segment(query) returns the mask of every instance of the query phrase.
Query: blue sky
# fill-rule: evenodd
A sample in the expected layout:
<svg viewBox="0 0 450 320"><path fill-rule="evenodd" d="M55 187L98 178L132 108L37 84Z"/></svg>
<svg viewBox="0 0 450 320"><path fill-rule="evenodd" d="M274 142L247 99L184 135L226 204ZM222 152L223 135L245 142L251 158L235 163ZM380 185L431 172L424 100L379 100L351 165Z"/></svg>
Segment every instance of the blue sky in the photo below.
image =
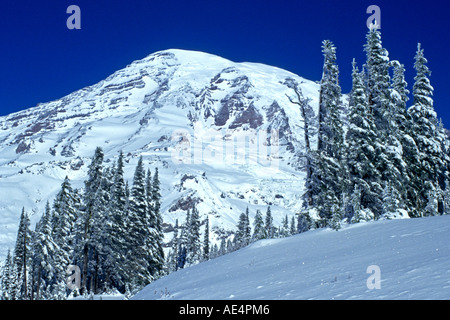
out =
<svg viewBox="0 0 450 320"><path fill-rule="evenodd" d="M312 80L320 80L323 60L320 47L322 40L328 39L334 42L337 48L338 62L341 74L340 79L344 94L350 90L351 80L351 62L354 57L360 66L364 63L365 55L363 48L366 33L367 7L373 4L380 6L383 45L389 52L390 59L398 60L405 65L407 81L411 91L414 80L413 64L417 43L421 42L432 71L431 82L435 89L435 108L446 126L450 128L450 114L448 110L450 95L448 76L450 72L449 5L442 5L442 1L397 0L393 1L351 1L251 0L205 1L143 0L113 1L99 0L43 1L3 0L0 9L0 115L4 115L56 99L89 85L95 84L117 70L156 51L172 48L196 50L219 55L234 61L247 61L263 63L280 67ZM67 7L74 4L81 8L81 30L70 30L66 27Z"/></svg>

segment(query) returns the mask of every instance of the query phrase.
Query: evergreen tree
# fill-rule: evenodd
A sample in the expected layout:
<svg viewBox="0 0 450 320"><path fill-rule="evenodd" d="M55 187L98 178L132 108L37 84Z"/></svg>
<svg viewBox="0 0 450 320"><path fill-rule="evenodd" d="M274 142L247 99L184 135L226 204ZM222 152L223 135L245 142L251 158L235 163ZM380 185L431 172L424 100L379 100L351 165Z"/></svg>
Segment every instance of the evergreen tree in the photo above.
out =
<svg viewBox="0 0 450 320"><path fill-rule="evenodd" d="M126 193L126 187L124 179L123 160L123 154L121 150L117 162L113 171L113 183L111 187L111 192L109 206L109 218L105 227L107 231L106 233L108 238L107 243L109 253L107 256L106 265L110 286L117 288L122 292L124 291L124 281L127 275L126 264L122 263L126 260L127 250L127 205L128 201Z"/></svg>
<svg viewBox="0 0 450 320"><path fill-rule="evenodd" d="M297 228L296 223L295 216L292 216L290 226L290 235L295 235L297 232Z"/></svg>
<svg viewBox="0 0 450 320"><path fill-rule="evenodd" d="M369 108L366 87L364 83L364 74L359 72L355 62L353 63L351 101L348 114L348 129L346 135L346 158L350 184L348 189L353 207L351 216L353 222L360 219L363 211L365 211L364 216L372 216L381 213L381 198L382 190L381 175L377 168L378 154L376 151L378 142L377 130L372 112L372 108ZM358 208L354 207L357 202Z"/></svg>
<svg viewBox="0 0 450 320"><path fill-rule="evenodd" d="M239 219L237 227L237 231L235 239L235 247L237 248L241 248L246 246L249 244L251 236L251 231L249 221L249 210L247 206L245 213L241 213Z"/></svg>
<svg viewBox="0 0 450 320"><path fill-rule="evenodd" d="M366 36L367 42L364 47L367 58L365 66L367 73L367 93L368 107L373 118L376 130L376 134L373 138L373 145L376 161L373 162L379 174L373 177L371 183L374 188L373 196L377 198L370 208L376 220L382 214L381 198L385 184L389 181L397 180L400 175L397 167L393 164L399 153L395 151L400 145L390 131L390 126L394 123L389 121L392 111L392 103L391 98L389 68L391 65L389 59L387 50L382 46L381 35L380 31L376 28L371 28ZM361 190L364 196L364 189Z"/></svg>
<svg viewBox="0 0 450 320"><path fill-rule="evenodd" d="M149 245L151 248L151 261L149 262L150 268L150 272L153 277L157 277L163 269L164 263L164 258L163 241L164 237L162 229L162 219L160 211L161 201L159 173L158 168L157 167L151 183L150 184L151 175L150 170L148 170L147 177L147 195L149 219L149 227L151 228L149 240Z"/></svg>
<svg viewBox="0 0 450 320"><path fill-rule="evenodd" d="M168 256L167 259L168 263L168 267L167 268L169 273L178 270L178 261L180 242L178 231L179 227L178 220L177 218L174 227L173 235L171 243L171 256Z"/></svg>
<svg viewBox="0 0 450 320"><path fill-rule="evenodd" d="M75 220L77 216L77 212L79 205L78 200L72 187L69 179L67 175L53 203L53 209L50 223L51 231L50 239L54 242L55 247L54 249L56 254L60 260L60 267L64 270L73 261L74 255L73 251L74 247L74 232ZM47 221L43 220L42 223L47 224Z"/></svg>
<svg viewBox="0 0 450 320"><path fill-rule="evenodd" d="M285 215L285 217L282 221L282 225L279 233L280 237L288 237L290 235L289 220L287 215Z"/></svg>
<svg viewBox="0 0 450 320"><path fill-rule="evenodd" d="M258 209L257 209L254 221L254 230L252 238L252 241L257 241L266 238L267 235L265 229L264 221L260 210Z"/></svg>
<svg viewBox="0 0 450 320"><path fill-rule="evenodd" d="M203 261L206 261L210 259L210 252L209 233L209 219L207 216L205 223L205 228L203 244Z"/></svg>
<svg viewBox="0 0 450 320"><path fill-rule="evenodd" d="M188 254L187 249L188 245L188 240L190 229L190 212L188 209L186 213L186 218L184 223L181 228L181 234L178 241L178 250L177 265L177 269L183 269L187 261L187 256Z"/></svg>
<svg viewBox="0 0 450 320"><path fill-rule="evenodd" d="M2 270L1 283L1 300L14 300L15 298L15 294L13 291L13 282L15 281L14 274L14 269L13 258L10 251L8 249L6 259Z"/></svg>
<svg viewBox="0 0 450 320"><path fill-rule="evenodd" d="M313 180L316 185L315 200L313 201L321 219L321 224L324 226L328 225L333 215L332 208L339 208L339 202L341 195L345 190L344 186L345 176L345 168L342 162L342 154L344 143L343 125L340 117L341 111L341 89L339 85L339 72L336 62L336 49L331 41L327 40L323 42L322 49L324 56L324 62L323 73L321 84L319 106L319 122L318 145L314 161L316 165L315 176Z"/></svg>
<svg viewBox="0 0 450 320"><path fill-rule="evenodd" d="M310 216L310 215L309 211L304 208L297 216L297 228L296 232L298 233L302 233L307 231L311 229L313 222Z"/></svg>
<svg viewBox="0 0 450 320"><path fill-rule="evenodd" d="M414 104L407 110L412 120L412 127L413 137L419 153L417 161L414 164L412 175L413 175L412 187L415 191L416 198L412 201L415 205L413 212L413 216L422 216L431 196L437 194L441 193L441 187L439 183L440 176L444 171L446 155L442 147L441 139L439 133L439 125L436 113L433 107L433 89L428 78L431 73L427 66L427 62L420 44L418 44L414 67L416 71L415 81L413 89Z"/></svg>
<svg viewBox="0 0 450 320"><path fill-rule="evenodd" d="M151 255L151 250L147 241L150 236L150 224L148 212L148 206L145 187L145 172L142 157L140 157L135 170L130 197L128 219L128 251L127 260L128 282L132 291L138 290L152 281L152 277L150 273L149 255Z"/></svg>
<svg viewBox="0 0 450 320"><path fill-rule="evenodd" d="M187 233L187 241L186 245L187 255L187 262L191 265L196 263L201 260L201 252L200 229L200 220L199 213L197 209L194 204L191 212L188 226L187 227L188 232Z"/></svg>
<svg viewBox="0 0 450 320"><path fill-rule="evenodd" d="M274 236L274 231L273 218L271 212L270 205L267 209L265 219L265 226L266 238L273 238Z"/></svg>
<svg viewBox="0 0 450 320"><path fill-rule="evenodd" d="M85 181L85 185L83 197L83 204L78 215L75 228L75 249L76 253L74 260L80 267L82 272L81 293L87 295L89 288L92 290L93 280L92 268L96 266L95 256L97 256L92 247L92 230L94 218L102 213L97 211L102 207L98 201L99 192L103 178L103 161L104 157L103 150L99 147L97 147L88 170L88 176Z"/></svg>
<svg viewBox="0 0 450 320"><path fill-rule="evenodd" d="M30 241L31 237L30 222L28 215L23 208L21 213L17 237L15 246L14 255L14 265L17 272L17 277L15 280L17 284L17 288L16 297L17 300L26 300L30 299L29 282L30 260L31 256L30 251Z"/></svg>

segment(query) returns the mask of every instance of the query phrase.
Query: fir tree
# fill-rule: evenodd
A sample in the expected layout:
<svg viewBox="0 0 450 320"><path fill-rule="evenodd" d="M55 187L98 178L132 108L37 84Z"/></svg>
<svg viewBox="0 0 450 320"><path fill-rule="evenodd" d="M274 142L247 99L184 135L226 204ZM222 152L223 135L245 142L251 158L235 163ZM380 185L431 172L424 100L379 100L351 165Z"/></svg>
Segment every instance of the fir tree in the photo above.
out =
<svg viewBox="0 0 450 320"><path fill-rule="evenodd" d="M333 207L339 208L339 199L344 191L345 169L342 162L342 153L344 144L343 125L340 117L341 111L341 89L339 85L339 72L336 62L336 49L331 41L327 40L323 42L322 51L324 55L324 63L320 94L319 107L319 122L318 145L314 160L315 166L315 177L312 179L315 184L315 198L314 203L324 226L328 225L333 215Z"/></svg>
<svg viewBox="0 0 450 320"><path fill-rule="evenodd" d="M53 203L53 208L51 220L50 222L52 231L50 236L56 247L54 250L58 250L57 254L61 261L61 267L66 268L73 261L74 237L74 231L75 221L79 204L78 200L72 187L69 179L67 175ZM44 219L43 223L48 223Z"/></svg>
<svg viewBox="0 0 450 320"><path fill-rule="evenodd" d="M14 265L17 272L17 277L15 280L17 284L17 288L16 297L17 300L26 300L30 299L29 290L29 285L30 285L28 276L29 274L31 253L30 255L30 241L31 237L30 222L28 215L23 208L21 213L17 237L14 252Z"/></svg>
<svg viewBox="0 0 450 320"><path fill-rule="evenodd" d="M95 263L92 259L92 251L91 242L93 219L97 214L96 210L100 207L97 202L98 191L101 186L103 173L103 160L104 156L103 151L100 147L97 147L88 170L88 176L85 181L85 185L83 197L83 205L76 220L75 241L75 248L76 254L74 258L74 261L81 266L82 273L81 294L87 294L89 287L92 283L92 281L87 281L92 279L92 274L90 274L90 270Z"/></svg>
<svg viewBox="0 0 450 320"><path fill-rule="evenodd" d="M1 300L14 300L15 298L15 294L13 291L13 282L15 281L14 274L14 269L13 258L9 249L8 248L6 259L2 270L1 283Z"/></svg>
<svg viewBox="0 0 450 320"><path fill-rule="evenodd" d="M159 174L158 168L156 168L151 184L150 183L151 175L149 169L147 175L147 184L148 206L149 222L151 230L149 240L149 245L151 248L151 261L149 262L150 268L150 272L154 278L162 271L164 264L164 251L162 246L164 237L162 229L162 219L160 211L161 201Z"/></svg>
<svg viewBox="0 0 450 320"><path fill-rule="evenodd" d="M210 235L209 228L209 219L207 216L205 223L205 228L203 244L203 258L202 256L203 261L206 261L210 259L210 252L209 233Z"/></svg>
<svg viewBox="0 0 450 320"><path fill-rule="evenodd" d="M188 232L187 235L187 241L186 245L187 253L187 262L192 265L200 261L201 259L201 252L200 229L200 220L199 213L197 209L194 204L191 212L189 221L189 225L187 227Z"/></svg>
<svg viewBox="0 0 450 320"><path fill-rule="evenodd" d="M252 238L252 241L257 241L266 238L267 235L265 231L265 227L263 218L260 210L258 208L254 219L254 230Z"/></svg>
<svg viewBox="0 0 450 320"><path fill-rule="evenodd" d="M251 235L251 231L249 221L249 210L247 206L245 213L240 214L238 223L237 228L238 229L236 234L235 241L235 246L236 248L240 248L244 247L249 244Z"/></svg>
<svg viewBox="0 0 450 320"><path fill-rule="evenodd" d="M442 146L441 139L439 135L439 125L436 113L433 107L433 89L428 78L431 73L427 66L427 62L420 44L418 44L414 67L416 71L415 81L413 89L414 104L407 110L412 120L412 131L414 134L413 138L417 146L419 154L412 173L413 176L412 187L415 191L416 198L412 201L415 205L413 212L414 216L421 216L429 201L430 195L441 193L441 187L439 183L440 174L445 166L445 160L446 156Z"/></svg>
<svg viewBox="0 0 450 320"><path fill-rule="evenodd" d="M127 205L128 201L126 193L126 188L124 179L123 160L123 153L120 151L113 173L113 183L111 187L111 193L109 205L109 218L106 225L108 239L107 244L109 248L109 252L106 263L107 265L109 281L111 286L116 288L123 292L124 288L124 281L127 275L126 266L123 262L126 258L127 250Z"/></svg>
<svg viewBox="0 0 450 320"><path fill-rule="evenodd" d="M358 209L353 205L352 213L353 221L361 216L361 210L370 210L369 216L381 213L381 198L382 190L381 175L377 167L378 155L376 151L378 142L377 130L371 108L369 108L364 79L364 74L359 72L355 62L353 62L351 101L349 106L348 119L348 128L346 136L346 159L350 183L348 190L350 195L351 203L358 203Z"/></svg>
<svg viewBox="0 0 450 320"><path fill-rule="evenodd" d="M271 212L270 205L267 209L265 219L265 226L266 238L273 238L274 236L274 231L273 218Z"/></svg>
<svg viewBox="0 0 450 320"><path fill-rule="evenodd" d="M149 256L151 253L151 249L148 245L147 241L150 234L148 208L145 186L145 172L142 157L140 157L135 170L131 191L130 198L128 220L128 253L127 257L128 265L128 280L131 290L134 291L146 285L152 281L152 277L150 273Z"/></svg>

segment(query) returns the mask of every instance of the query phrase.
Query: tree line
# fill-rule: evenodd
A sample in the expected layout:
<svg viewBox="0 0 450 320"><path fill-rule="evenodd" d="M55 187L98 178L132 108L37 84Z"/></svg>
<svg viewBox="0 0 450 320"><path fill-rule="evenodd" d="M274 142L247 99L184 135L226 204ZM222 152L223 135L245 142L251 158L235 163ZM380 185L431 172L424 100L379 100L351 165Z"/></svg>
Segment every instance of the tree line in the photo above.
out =
<svg viewBox="0 0 450 320"><path fill-rule="evenodd" d="M210 244L210 238L209 221L208 217L201 222L198 210L194 204L193 208L187 211L185 221L180 225L177 218L175 224L173 234L166 262L166 272L168 273L176 271L195 264L215 258L242 248L258 240L285 237L298 233L297 221L293 215L290 220L287 215L283 218L281 226L274 226L272 213L270 205L267 209L264 218L260 209L257 209L253 221L253 229L251 226L248 207L240 215L236 226L236 230L232 236L223 236L218 243ZM204 225L203 230L203 239L201 236L201 226Z"/></svg>
<svg viewBox="0 0 450 320"><path fill-rule="evenodd" d="M348 106L344 106L344 101L339 82L339 69L336 63L336 47L329 39L322 42L322 51L324 58L323 73L320 85L319 107L317 116L312 109L309 100L304 98L298 84L292 79L287 79L285 84L296 93L296 99L288 97L291 102L298 105L303 116L306 151L303 155L306 173L305 192L302 196L303 208L298 218L301 231L316 227L341 228L342 221L351 223L383 218L416 217L446 214L450 213L450 189L449 182L450 162L449 141L442 123L438 118L433 106L433 90L429 78L430 72L422 47L418 44L414 66L416 73L412 94L413 103L408 108L409 92L405 78L405 66L399 62L389 59L387 50L382 46L381 33L375 26L368 32L364 49L367 59L360 72L355 59L352 64L352 85ZM317 147L312 146L310 142L313 134L317 136Z"/></svg>
<svg viewBox="0 0 450 320"><path fill-rule="evenodd" d="M8 251L1 279L1 298L5 300L28 300L65 299L70 296L95 294L109 292L119 292L130 295L162 275L164 263L162 220L160 213L160 184L157 167L152 177L150 170L145 171L142 157L137 161L131 188L124 179L124 167L122 151L114 164L110 167L105 167L103 150L98 146L92 159L83 188L79 190L72 188L70 180L66 177L51 206L48 201L44 212L32 232L28 214L22 210L14 252ZM81 273L80 287L71 290L67 283L67 269L70 265L78 267Z"/></svg>

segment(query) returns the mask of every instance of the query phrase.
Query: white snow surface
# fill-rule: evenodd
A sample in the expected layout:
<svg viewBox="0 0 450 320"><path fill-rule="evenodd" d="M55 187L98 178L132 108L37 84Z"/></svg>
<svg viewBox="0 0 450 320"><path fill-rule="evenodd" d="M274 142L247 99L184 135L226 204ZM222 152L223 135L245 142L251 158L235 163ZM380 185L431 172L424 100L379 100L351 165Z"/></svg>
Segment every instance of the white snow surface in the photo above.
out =
<svg viewBox="0 0 450 320"><path fill-rule="evenodd" d="M138 300L167 299L193 300L240 299L244 300L339 299L450 299L450 215L424 218L400 220L386 220L348 225L339 231L324 229L313 230L287 238L258 241L238 251L180 270L153 282L132 298ZM378 274L380 282L379 289L372 287ZM371 271L372 265L379 268L380 274Z"/></svg>

